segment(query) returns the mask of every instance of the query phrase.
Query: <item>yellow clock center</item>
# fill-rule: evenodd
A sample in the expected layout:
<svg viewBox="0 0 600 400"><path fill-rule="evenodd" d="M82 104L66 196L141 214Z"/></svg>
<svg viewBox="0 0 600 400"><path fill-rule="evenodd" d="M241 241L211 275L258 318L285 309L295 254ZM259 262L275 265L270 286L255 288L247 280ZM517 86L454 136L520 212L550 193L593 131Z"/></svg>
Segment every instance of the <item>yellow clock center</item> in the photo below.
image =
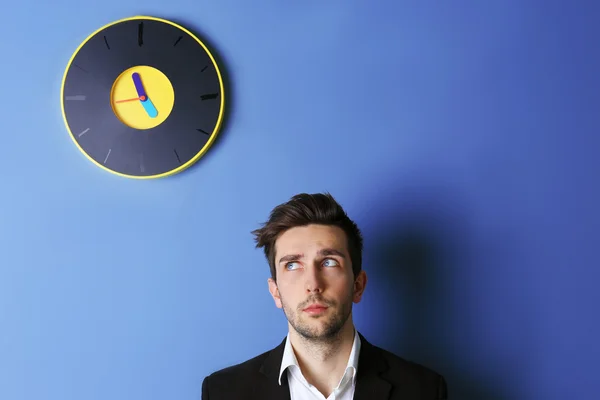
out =
<svg viewBox="0 0 600 400"><path fill-rule="evenodd" d="M154 67L142 65L132 67L122 72L113 83L110 99L112 108L115 114L120 121L129 127L142 130L156 127L165 121L171 113L174 103L174 90L170 81L164 73Z"/></svg>

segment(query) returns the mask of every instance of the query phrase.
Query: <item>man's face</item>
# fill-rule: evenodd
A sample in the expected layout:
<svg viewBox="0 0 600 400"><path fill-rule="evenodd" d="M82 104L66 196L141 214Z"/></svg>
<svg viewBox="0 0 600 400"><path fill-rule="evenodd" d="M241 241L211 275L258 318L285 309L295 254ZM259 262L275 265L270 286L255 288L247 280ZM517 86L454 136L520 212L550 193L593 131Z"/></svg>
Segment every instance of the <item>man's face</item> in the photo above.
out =
<svg viewBox="0 0 600 400"><path fill-rule="evenodd" d="M282 308L291 327L305 338L326 340L335 337L349 319L353 302L359 303L366 283L366 275L363 270L354 280L345 232L336 226L310 225L288 229L276 241L275 259L277 283L269 278L269 289L278 308Z"/></svg>

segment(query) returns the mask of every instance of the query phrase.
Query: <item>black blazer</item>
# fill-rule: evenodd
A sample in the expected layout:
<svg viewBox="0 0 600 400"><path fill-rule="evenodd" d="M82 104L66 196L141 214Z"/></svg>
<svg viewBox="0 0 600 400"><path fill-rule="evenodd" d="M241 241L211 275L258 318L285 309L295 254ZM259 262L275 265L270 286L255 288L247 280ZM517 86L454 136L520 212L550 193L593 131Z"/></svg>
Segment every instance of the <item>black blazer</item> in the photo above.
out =
<svg viewBox="0 0 600 400"><path fill-rule="evenodd" d="M447 386L444 377L435 372L420 365L410 362L371 344L359 332L361 344L354 400L447 400ZM286 373L282 377L282 385L278 381L286 338L282 343L275 348L245 362L215 372L205 378L202 384L202 400L291 400Z"/></svg>

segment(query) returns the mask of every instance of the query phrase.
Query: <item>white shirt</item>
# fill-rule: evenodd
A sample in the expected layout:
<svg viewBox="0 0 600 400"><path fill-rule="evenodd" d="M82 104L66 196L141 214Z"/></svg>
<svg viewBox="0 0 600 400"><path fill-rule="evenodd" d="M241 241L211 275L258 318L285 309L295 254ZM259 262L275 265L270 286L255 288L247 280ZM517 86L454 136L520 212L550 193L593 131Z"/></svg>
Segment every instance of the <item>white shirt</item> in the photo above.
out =
<svg viewBox="0 0 600 400"><path fill-rule="evenodd" d="M352 400L354 395L356 380L356 376L361 343L360 342L360 337L355 329L355 334L352 349L350 354L345 372L337 386L328 398L325 398L316 388L306 381L301 371L295 355L288 335L285 346L279 376L279 383L281 386L281 378L286 369L289 384L291 400Z"/></svg>

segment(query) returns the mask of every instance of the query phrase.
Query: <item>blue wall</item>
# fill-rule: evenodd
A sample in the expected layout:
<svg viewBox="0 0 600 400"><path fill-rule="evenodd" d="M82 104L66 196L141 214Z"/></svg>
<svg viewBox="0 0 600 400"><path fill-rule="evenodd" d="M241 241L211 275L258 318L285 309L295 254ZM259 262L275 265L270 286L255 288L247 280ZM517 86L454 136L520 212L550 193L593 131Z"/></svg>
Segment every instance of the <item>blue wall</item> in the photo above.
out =
<svg viewBox="0 0 600 400"><path fill-rule="evenodd" d="M278 344L286 331L285 317L275 308L267 290L268 266L249 235L275 205L299 191L331 191L358 222L366 236L365 267L370 277L365 300L354 309L358 327L372 342L437 370L447 376L453 399L592 399L597 388L600 328L598 308L599 152L600 61L598 44L600 5L577 6L574 2L479 1L299 2L273 1L111 0L92 2L23 0L4 4L0 36L2 89L0 125L3 179L0 212L0 400L132 400L199 399L201 380L210 372L251 357ZM175 19L206 37L225 64L231 105L220 141L194 168L172 178L147 181L125 180L97 168L76 149L63 126L59 98L61 77L72 52L91 31L114 20L141 14Z"/></svg>

